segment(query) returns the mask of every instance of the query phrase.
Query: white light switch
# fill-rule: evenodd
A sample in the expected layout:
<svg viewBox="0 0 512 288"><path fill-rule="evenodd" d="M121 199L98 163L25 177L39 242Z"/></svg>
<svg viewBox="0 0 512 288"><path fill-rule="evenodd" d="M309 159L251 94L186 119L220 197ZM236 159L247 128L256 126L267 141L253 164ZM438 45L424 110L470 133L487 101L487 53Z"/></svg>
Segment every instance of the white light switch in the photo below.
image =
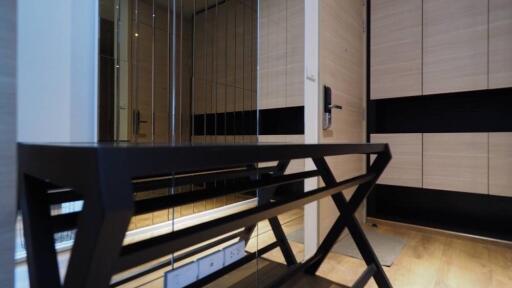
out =
<svg viewBox="0 0 512 288"><path fill-rule="evenodd" d="M226 247L223 249L224 253L224 265L226 266L240 259L244 256L246 255L245 250L245 240L244 242L243 240Z"/></svg>
<svg viewBox="0 0 512 288"><path fill-rule="evenodd" d="M197 260L199 267L199 278L205 277L206 276L222 268L224 259L224 254L222 250L213 253L207 256L201 258Z"/></svg>
<svg viewBox="0 0 512 288"><path fill-rule="evenodd" d="M311 70L314 70L308 67L306 67L306 79L312 81L312 82L316 82L316 73L313 71Z"/></svg>
<svg viewBox="0 0 512 288"><path fill-rule="evenodd" d="M192 283L197 280L199 268L198 270L198 263L194 261L188 264L184 265L172 270L165 273L165 282L164 286L167 288L179 288L184 287Z"/></svg>

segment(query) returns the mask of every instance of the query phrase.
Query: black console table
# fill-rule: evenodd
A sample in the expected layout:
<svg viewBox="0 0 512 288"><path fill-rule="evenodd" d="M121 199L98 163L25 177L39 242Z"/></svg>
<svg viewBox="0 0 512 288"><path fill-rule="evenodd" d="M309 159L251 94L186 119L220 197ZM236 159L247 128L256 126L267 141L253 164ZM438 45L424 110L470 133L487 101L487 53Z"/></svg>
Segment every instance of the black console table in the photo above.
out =
<svg viewBox="0 0 512 288"><path fill-rule="evenodd" d="M392 287L354 214L373 187L391 159L388 144L280 144L176 146L166 145L108 144L19 144L19 192L27 251L31 287L110 287L113 275L217 237L223 238L175 256L175 260L184 259L235 238L248 239L258 221L266 220L270 222L276 241L193 283L189 287L201 287L207 285L276 248L280 248L287 263L281 276L266 285L270 287L286 286L305 277L309 283L328 283L336 284L314 275L345 228L349 230L368 267L352 286L361 288L373 277L379 287ZM257 190L258 203L256 207L193 226L130 244L122 245L132 216L178 206L230 194ZM276 215L320 199L331 196L340 214L313 256L302 263L297 262ZM367 173L339 181L335 178L324 157L350 154L377 155ZM66 275L61 283L54 241L54 233L77 229ZM133 193L210 181L232 184L207 186L201 189L135 201ZM303 193L285 193L274 199L275 188L284 184L292 183L317 176L321 177L326 186ZM313 159L316 170L288 174L284 173L291 159ZM83 208L80 212L52 215L49 206L83 199ZM340 191L356 186L356 190L349 202ZM259 168L257 163L278 161L274 167Z"/></svg>

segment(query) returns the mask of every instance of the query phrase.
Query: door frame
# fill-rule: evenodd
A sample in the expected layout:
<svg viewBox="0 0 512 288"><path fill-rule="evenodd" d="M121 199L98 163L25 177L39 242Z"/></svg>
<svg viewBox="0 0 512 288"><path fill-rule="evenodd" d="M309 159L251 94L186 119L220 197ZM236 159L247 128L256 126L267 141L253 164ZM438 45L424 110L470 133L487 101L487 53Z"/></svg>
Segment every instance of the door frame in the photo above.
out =
<svg viewBox="0 0 512 288"><path fill-rule="evenodd" d="M319 0L304 0L305 9L304 22L304 54L304 74L304 108L305 113L304 122L304 141L308 144L315 144L319 143L320 123L320 103L319 99L320 91L318 79L319 79ZM314 255L318 245L318 204L318 200L304 206L304 258L307 259ZM305 179L304 185L305 191L309 191L318 187L318 182L317 178ZM305 170L310 170L315 168L314 164L309 158L305 162Z"/></svg>

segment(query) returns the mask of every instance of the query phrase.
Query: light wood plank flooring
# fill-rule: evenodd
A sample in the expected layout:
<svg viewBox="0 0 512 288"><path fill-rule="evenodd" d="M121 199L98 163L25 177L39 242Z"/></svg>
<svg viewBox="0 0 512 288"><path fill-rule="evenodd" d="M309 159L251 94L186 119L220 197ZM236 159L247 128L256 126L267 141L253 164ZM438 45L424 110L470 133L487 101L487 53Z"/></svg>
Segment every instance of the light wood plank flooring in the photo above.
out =
<svg viewBox="0 0 512 288"><path fill-rule="evenodd" d="M425 288L438 287L448 288L463 287L499 288L512 287L512 246L479 239L471 239L466 237L390 224L381 224L378 228L380 232L401 237L407 242L400 255L392 267L384 268L394 286L399 288L404 287L410 288L419 287ZM365 268L364 262L357 259L337 254L331 253L319 270L319 275L344 285L350 286ZM272 242L274 238L267 223L261 223L258 228L248 246L248 250L253 250ZM284 230L288 233L302 227L303 219L302 210L295 210L280 216L281 223L285 223ZM163 287L163 280L162 275L165 270L160 270L124 287L142 287L146 288ZM284 263L280 250L276 249L266 254L265 258ZM303 244L291 242L291 246L299 261L303 258ZM366 287L377 287L372 280Z"/></svg>

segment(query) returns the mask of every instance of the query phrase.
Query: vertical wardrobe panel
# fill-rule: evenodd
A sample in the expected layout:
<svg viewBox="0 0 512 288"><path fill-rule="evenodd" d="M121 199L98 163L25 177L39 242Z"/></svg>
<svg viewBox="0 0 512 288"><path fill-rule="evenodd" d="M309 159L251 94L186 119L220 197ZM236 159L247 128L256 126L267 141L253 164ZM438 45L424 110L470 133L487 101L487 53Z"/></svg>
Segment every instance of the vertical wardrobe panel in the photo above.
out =
<svg viewBox="0 0 512 288"><path fill-rule="evenodd" d="M489 88L512 87L512 0L489 0L489 84Z"/></svg>
<svg viewBox="0 0 512 288"><path fill-rule="evenodd" d="M371 3L371 95L372 99L421 95L421 75L422 69L421 65L422 25L422 0L378 0Z"/></svg>
<svg viewBox="0 0 512 288"><path fill-rule="evenodd" d="M489 138L489 193L492 195L496 195L512 197L512 133L490 133Z"/></svg>
<svg viewBox="0 0 512 288"><path fill-rule="evenodd" d="M423 94L429 94L485 89L489 86L487 82L488 74L488 55L487 51L488 41L488 0L424 0L423 15Z"/></svg>
<svg viewBox="0 0 512 288"><path fill-rule="evenodd" d="M423 139L423 187L425 188L474 193L488 194L488 133L440 133L438 134L424 134Z"/></svg>
<svg viewBox="0 0 512 288"><path fill-rule="evenodd" d="M392 155L392 159L382 176L379 179L378 183L392 185L415 187L422 188L422 134L417 133L413 134L375 134L371 135L371 143L389 143Z"/></svg>

